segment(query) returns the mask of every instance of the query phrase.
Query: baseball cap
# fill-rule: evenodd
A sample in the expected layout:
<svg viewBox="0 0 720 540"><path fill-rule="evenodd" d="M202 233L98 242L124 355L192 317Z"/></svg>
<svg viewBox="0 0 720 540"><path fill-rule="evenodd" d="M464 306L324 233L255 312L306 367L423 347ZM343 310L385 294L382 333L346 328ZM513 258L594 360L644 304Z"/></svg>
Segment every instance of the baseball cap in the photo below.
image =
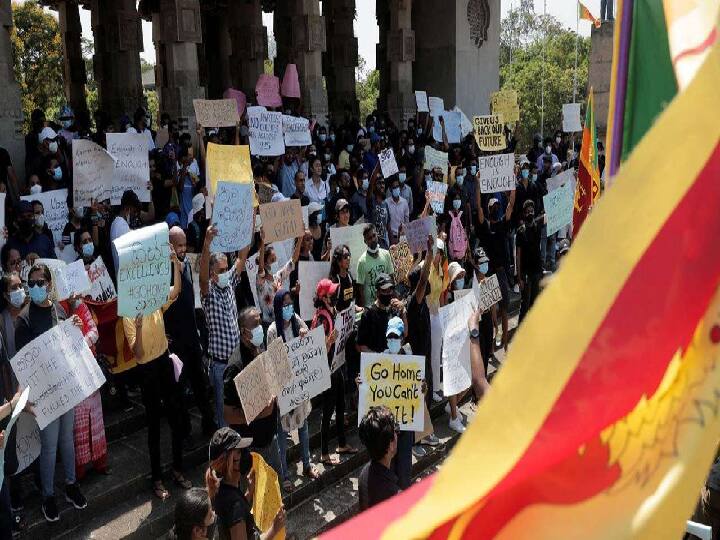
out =
<svg viewBox="0 0 720 540"><path fill-rule="evenodd" d="M404 330L404 324L401 318L396 316L391 318L388 322L386 333L386 337L393 334L402 337Z"/></svg>
<svg viewBox="0 0 720 540"><path fill-rule="evenodd" d="M342 209L346 207L349 207L349 204L347 200L343 198L340 198L336 203L335 208L336 212L338 212Z"/></svg>
<svg viewBox="0 0 720 540"><path fill-rule="evenodd" d="M121 198L121 207L130 207L128 206L136 207L140 207L140 201L138 195L134 191L130 190L126 190L123 194Z"/></svg>
<svg viewBox="0 0 720 540"><path fill-rule="evenodd" d="M328 296L332 296L336 292L339 285L326 278L319 280L316 289L316 297Z"/></svg>
<svg viewBox="0 0 720 540"><path fill-rule="evenodd" d="M40 132L38 136L38 142L41 143L46 139L50 139L52 140L56 138L57 134L52 128L48 127L44 127Z"/></svg>
<svg viewBox="0 0 720 540"><path fill-rule="evenodd" d="M384 291L388 290L393 289L395 285L393 280L391 276L385 273L381 273L376 277L375 285L377 290L384 290Z"/></svg>
<svg viewBox="0 0 720 540"><path fill-rule="evenodd" d="M214 432L209 444L209 461L213 461L229 450L247 448L252 444L252 438L243 438L235 431L228 427L223 427Z"/></svg>
<svg viewBox="0 0 720 540"><path fill-rule="evenodd" d="M169 228L170 228L176 225L179 226L181 222L180 223L180 218L178 214L175 212L169 212L167 215L165 220Z"/></svg>

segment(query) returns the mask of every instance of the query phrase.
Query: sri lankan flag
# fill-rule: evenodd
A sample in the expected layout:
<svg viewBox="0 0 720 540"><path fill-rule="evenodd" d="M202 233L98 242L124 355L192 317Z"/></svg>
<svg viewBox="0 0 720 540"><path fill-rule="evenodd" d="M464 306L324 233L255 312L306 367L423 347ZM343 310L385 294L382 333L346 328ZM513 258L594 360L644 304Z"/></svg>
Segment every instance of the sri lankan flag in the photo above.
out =
<svg viewBox="0 0 720 540"><path fill-rule="evenodd" d="M507 361L478 410L474 420L438 473L398 496L328 533L325 538L442 539L679 539L695 505L720 439L720 211L720 124L717 120L717 101L720 84L720 47L714 47L690 84L667 107L625 161L614 184L598 202L556 276L536 302L514 340Z"/></svg>
<svg viewBox="0 0 720 540"><path fill-rule="evenodd" d="M592 15L592 14L589 10L582 2L578 2L578 13L579 19L587 20L593 23L596 28L599 28L601 25L601 21Z"/></svg>
<svg viewBox="0 0 720 540"><path fill-rule="evenodd" d="M596 127L594 115L593 98L593 90L591 86L587 101L585 122L582 134L582 141L579 159L578 174L575 197L575 206L573 216L573 227L574 235L577 235L591 208L600 196L600 177L598 164Z"/></svg>

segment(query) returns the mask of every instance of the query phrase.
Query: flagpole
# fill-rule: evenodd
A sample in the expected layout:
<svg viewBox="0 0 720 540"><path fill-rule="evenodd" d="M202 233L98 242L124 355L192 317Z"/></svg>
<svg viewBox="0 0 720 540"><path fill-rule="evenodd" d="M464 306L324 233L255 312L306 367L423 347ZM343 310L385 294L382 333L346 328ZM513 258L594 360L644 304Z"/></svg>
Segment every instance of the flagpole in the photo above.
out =
<svg viewBox="0 0 720 540"><path fill-rule="evenodd" d="M573 87L573 98L572 102L576 104L577 88L577 75L578 55L579 33L579 4L576 7L576 31L575 54L574 66ZM573 148L573 152L575 152L575 132L572 136Z"/></svg>
<svg viewBox="0 0 720 540"><path fill-rule="evenodd" d="M545 24L546 26L546 6L547 0L544 0L543 5L543 39L542 56L543 72L545 71L546 51L547 30ZM541 79L541 137L544 138L544 81L545 77L543 76Z"/></svg>

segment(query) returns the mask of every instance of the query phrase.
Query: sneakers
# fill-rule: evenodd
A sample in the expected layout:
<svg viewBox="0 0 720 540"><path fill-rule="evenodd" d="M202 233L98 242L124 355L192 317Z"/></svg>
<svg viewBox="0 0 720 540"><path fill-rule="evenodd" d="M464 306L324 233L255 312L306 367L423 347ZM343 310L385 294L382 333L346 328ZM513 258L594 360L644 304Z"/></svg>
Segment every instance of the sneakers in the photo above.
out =
<svg viewBox="0 0 720 540"><path fill-rule="evenodd" d="M448 427L453 430L459 433L463 433L466 429L462 421L462 417L458 414L458 416L454 419L450 419L448 423Z"/></svg>
<svg viewBox="0 0 720 540"><path fill-rule="evenodd" d="M427 450L421 446L419 445L413 445L412 448L412 452L415 457L419 459L427 455Z"/></svg>
<svg viewBox="0 0 720 540"><path fill-rule="evenodd" d="M55 522L59 521L59 515L56 503L54 497L48 497L42 502L41 509L46 521L51 522Z"/></svg>
<svg viewBox="0 0 720 540"><path fill-rule="evenodd" d="M77 483L66 485L66 492L65 496L66 500L70 503L77 509L83 509L87 507L87 501L85 497L81 492Z"/></svg>
<svg viewBox="0 0 720 540"><path fill-rule="evenodd" d="M433 433L430 433L432 434L428 435L421 440L421 443L430 446L437 446L441 443L437 436Z"/></svg>
<svg viewBox="0 0 720 540"><path fill-rule="evenodd" d="M445 412L449 415L451 415L451 409L449 401L445 406ZM458 406L457 411L458 417L462 419L463 415Z"/></svg>

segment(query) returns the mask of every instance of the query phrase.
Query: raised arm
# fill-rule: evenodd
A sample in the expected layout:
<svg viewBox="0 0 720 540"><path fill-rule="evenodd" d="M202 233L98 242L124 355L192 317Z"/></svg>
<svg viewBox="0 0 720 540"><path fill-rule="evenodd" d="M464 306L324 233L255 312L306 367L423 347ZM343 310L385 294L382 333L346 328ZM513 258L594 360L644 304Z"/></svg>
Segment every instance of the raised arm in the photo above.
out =
<svg viewBox="0 0 720 540"><path fill-rule="evenodd" d="M173 267L173 285L170 291L169 296L169 301L173 301L177 299L181 291L182 286L181 279L181 265L179 260L171 244L170 248L171 252L170 257Z"/></svg>
<svg viewBox="0 0 720 540"><path fill-rule="evenodd" d="M196 130L197 140L199 151L199 155L203 163L205 162L206 158L206 150L203 135L204 134L202 125L198 123L196 126Z"/></svg>
<svg viewBox="0 0 720 540"><path fill-rule="evenodd" d="M505 215L505 219L506 221L510 221L512 214L514 206L516 195L516 191L514 188L511 192L510 196Z"/></svg>
<svg viewBox="0 0 720 540"><path fill-rule="evenodd" d="M415 294L416 302L421 303L424 297L432 262L434 255L433 247L434 247L432 236L428 234L427 249L426 254L420 277L414 293Z"/></svg>
<svg viewBox="0 0 720 540"><path fill-rule="evenodd" d="M212 241L217 234L217 228L214 226L210 226L207 230L199 263L200 268L199 275L201 296L207 296L209 291L210 271L209 267L210 261L210 248Z"/></svg>

